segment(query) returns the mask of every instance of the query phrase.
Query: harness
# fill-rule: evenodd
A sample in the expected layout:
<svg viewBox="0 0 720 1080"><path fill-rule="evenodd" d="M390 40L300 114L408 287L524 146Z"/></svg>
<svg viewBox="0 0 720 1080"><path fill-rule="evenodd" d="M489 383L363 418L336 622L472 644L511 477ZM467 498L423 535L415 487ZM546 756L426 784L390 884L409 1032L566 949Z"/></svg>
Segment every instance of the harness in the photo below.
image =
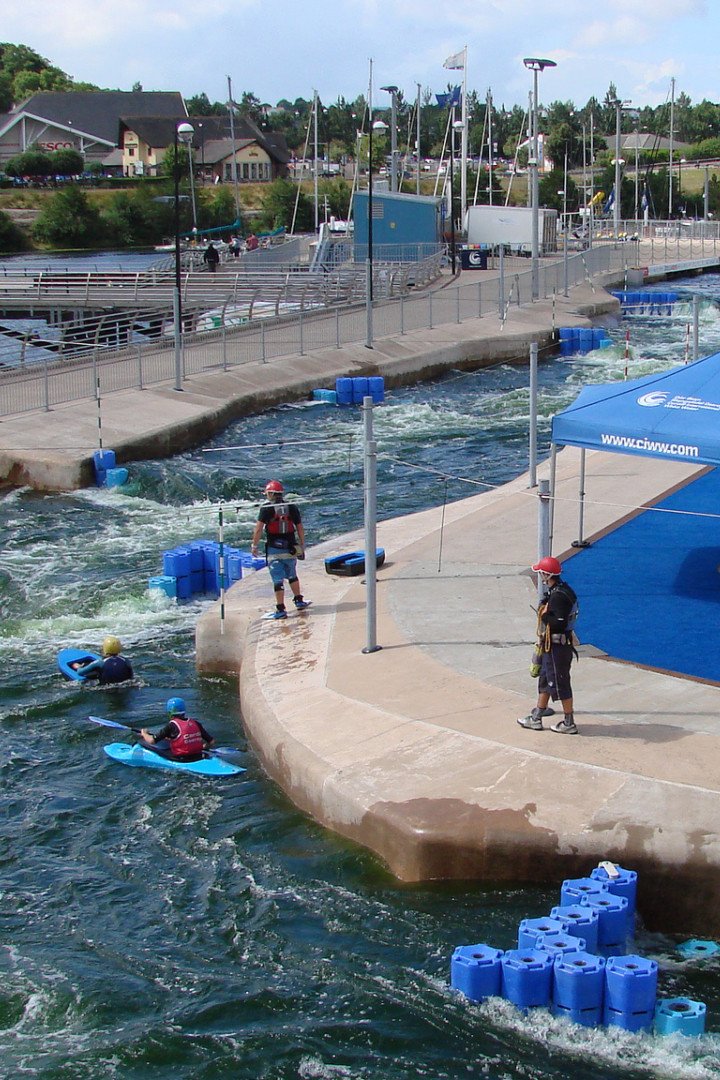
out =
<svg viewBox="0 0 720 1080"><path fill-rule="evenodd" d="M575 628L579 614L579 606L576 594L566 582L560 582L552 588L551 592L560 591L572 605L566 620L566 629L559 633L551 633L549 625L544 622L542 616L548 610L549 594L544 603L538 608L537 631L538 651L543 652L550 652L553 644L563 644L572 646L576 658L579 658L575 646Z"/></svg>
<svg viewBox="0 0 720 1080"><path fill-rule="evenodd" d="M294 551L296 526L290 515L290 505L286 503L269 503L268 505L273 511L273 517L265 523L266 535L266 546L268 550L286 552L290 554Z"/></svg>

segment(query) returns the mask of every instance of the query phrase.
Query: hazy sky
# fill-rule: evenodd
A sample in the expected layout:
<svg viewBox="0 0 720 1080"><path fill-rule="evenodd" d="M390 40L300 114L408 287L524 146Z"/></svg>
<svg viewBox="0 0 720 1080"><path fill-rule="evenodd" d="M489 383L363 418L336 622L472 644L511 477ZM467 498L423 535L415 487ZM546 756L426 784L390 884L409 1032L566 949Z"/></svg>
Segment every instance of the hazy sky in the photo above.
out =
<svg viewBox="0 0 720 1080"><path fill-rule="evenodd" d="M523 56L554 58L558 66L541 77L540 100L570 100L582 106L592 94L602 100L611 80L621 97L637 105L660 105L669 99L671 76L676 78L676 95L684 90L694 102L720 100L720 68L713 53L720 40L720 0L651 0L645 3L609 0L594 5L570 0L283 0L0 0L2 40L29 46L76 79L127 91L138 81L145 90L178 90L187 97L205 91L213 102L227 100L227 76L231 77L234 98L246 90L273 105L281 98L310 98L315 88L326 106L342 96L350 100L367 90L369 59L373 59L374 87L396 83L409 99L415 97L418 83L435 93L443 91L449 81L459 82L462 74L443 70L445 59L468 45L467 86L483 95L491 87L496 105L526 105L531 76L523 67ZM387 105L388 95L376 89L375 105Z"/></svg>

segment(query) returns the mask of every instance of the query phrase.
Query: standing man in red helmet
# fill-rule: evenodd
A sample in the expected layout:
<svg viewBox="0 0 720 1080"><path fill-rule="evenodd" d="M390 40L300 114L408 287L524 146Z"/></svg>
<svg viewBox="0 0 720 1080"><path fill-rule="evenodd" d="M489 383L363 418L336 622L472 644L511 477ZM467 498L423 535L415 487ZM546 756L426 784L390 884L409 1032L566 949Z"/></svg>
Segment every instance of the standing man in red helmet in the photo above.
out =
<svg viewBox="0 0 720 1080"><path fill-rule="evenodd" d="M310 602L304 600L296 571L297 559L304 559L304 530L299 509L295 504L286 502L282 482L272 479L266 486L265 491L268 501L261 506L251 542L251 553L256 556L260 539L264 530L267 562L273 585L276 607L275 611L268 613L267 618L280 620L288 617L284 601L284 581L287 580L293 595L293 601L298 612L310 607Z"/></svg>
<svg viewBox="0 0 720 1080"><path fill-rule="evenodd" d="M564 715L562 719L549 728L556 733L573 735L579 733L574 718L570 670L573 656L577 654L574 647L574 627L577 614L577 598L575 592L561 577L562 567L556 558L547 555L532 566L532 570L541 575L545 593L538 609L538 647L541 657L537 703L529 715L518 719L520 726L532 730L543 730L542 717L548 714L549 699L561 701Z"/></svg>

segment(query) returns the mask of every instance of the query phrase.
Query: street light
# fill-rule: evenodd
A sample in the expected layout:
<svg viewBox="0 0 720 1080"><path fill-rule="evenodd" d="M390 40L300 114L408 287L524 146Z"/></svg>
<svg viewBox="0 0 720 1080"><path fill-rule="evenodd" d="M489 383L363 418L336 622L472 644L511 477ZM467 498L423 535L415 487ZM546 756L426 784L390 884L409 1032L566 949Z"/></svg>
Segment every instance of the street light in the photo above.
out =
<svg viewBox="0 0 720 1080"><path fill-rule="evenodd" d="M678 170L678 206L681 213L684 212L681 205L682 197L682 165L685 164L687 159L683 157L679 158Z"/></svg>
<svg viewBox="0 0 720 1080"><path fill-rule="evenodd" d="M391 192L397 192L398 188L397 157L397 101L398 87L394 85L382 86L382 90L391 94Z"/></svg>
<svg viewBox="0 0 720 1080"><path fill-rule="evenodd" d="M188 152L189 171L191 195L192 216L193 228L193 240L197 240L197 220L194 177L194 170L192 152L192 144L194 133L194 128L188 123L183 123L178 126L178 136L186 147Z"/></svg>
<svg viewBox="0 0 720 1080"><path fill-rule="evenodd" d="M372 206L373 190L372 175L373 131L382 132L387 130L387 125L381 120L372 121L371 112L369 112L368 159L367 243L366 284L366 319L367 323L366 342L366 348L373 348L372 304L373 300L373 210Z"/></svg>
<svg viewBox="0 0 720 1080"><path fill-rule="evenodd" d="M178 139L192 139L194 132L193 126L186 122L174 125L174 151L173 162L174 184L175 268L175 286L173 300L175 364L175 383L174 390L182 391L183 366L182 359L182 319L181 286L180 239L180 205L179 182Z"/></svg>
<svg viewBox="0 0 720 1080"><path fill-rule="evenodd" d="M556 62L548 59L532 58L525 58L523 62L526 68L533 72L532 146L532 156L529 160L531 185L532 225L531 256L532 262L532 300L539 300L539 196L538 163L539 148L538 143L538 73L549 67L557 67Z"/></svg>
<svg viewBox="0 0 720 1080"><path fill-rule="evenodd" d="M623 109L631 105L631 101L615 99L616 113L615 163L615 196L613 209L614 237L617 241L619 234L619 226L621 210L621 168L625 163L621 156L621 113Z"/></svg>
<svg viewBox="0 0 720 1080"><path fill-rule="evenodd" d="M450 197L449 201L450 219L451 272L454 278L456 271L456 244L454 210L454 139L456 131L462 131L464 126L462 121L455 120L451 126L449 184L449 191Z"/></svg>

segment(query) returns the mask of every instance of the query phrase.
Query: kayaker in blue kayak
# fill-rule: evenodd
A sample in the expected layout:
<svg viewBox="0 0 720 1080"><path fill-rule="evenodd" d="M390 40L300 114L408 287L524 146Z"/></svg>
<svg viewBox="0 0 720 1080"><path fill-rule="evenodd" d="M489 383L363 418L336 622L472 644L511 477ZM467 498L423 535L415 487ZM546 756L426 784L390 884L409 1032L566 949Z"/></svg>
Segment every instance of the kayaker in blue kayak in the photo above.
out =
<svg viewBox="0 0 720 1080"><path fill-rule="evenodd" d="M116 636L109 635L103 640L101 657L87 664L75 666L76 673L86 679L96 679L100 685L108 685L120 683L132 679L134 675L132 666L128 659L122 655L122 644Z"/></svg>
<svg viewBox="0 0 720 1080"><path fill-rule="evenodd" d="M184 700L178 697L172 697L167 701L166 708L169 719L167 724L155 735L146 728L141 728L141 742L160 755L174 760L188 762L201 760L204 750L214 745L214 740L199 721L188 717Z"/></svg>

